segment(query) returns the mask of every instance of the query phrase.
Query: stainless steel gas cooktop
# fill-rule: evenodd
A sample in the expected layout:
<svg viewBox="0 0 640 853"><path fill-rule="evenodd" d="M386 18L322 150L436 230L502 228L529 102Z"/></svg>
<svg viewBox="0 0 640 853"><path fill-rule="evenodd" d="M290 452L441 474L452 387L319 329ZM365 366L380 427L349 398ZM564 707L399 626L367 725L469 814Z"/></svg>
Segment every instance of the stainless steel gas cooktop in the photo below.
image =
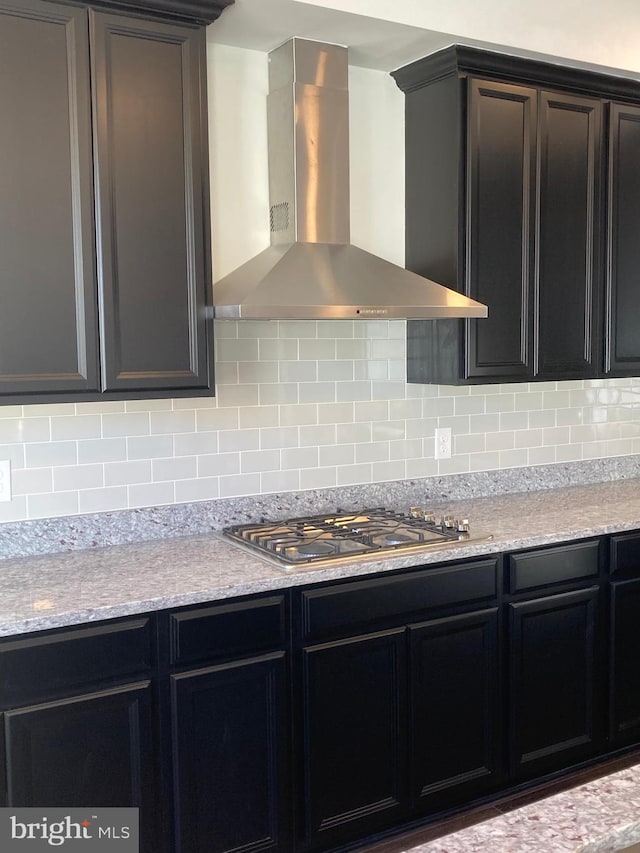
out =
<svg viewBox="0 0 640 853"><path fill-rule="evenodd" d="M397 512L383 508L373 508L351 513L324 514L291 519L277 522L265 521L259 523L229 526L222 531L225 537L283 565L295 566L420 549L449 547L491 537L485 534L472 535L468 519L457 519L452 516L436 517L434 513L421 507L414 507L407 513Z"/></svg>

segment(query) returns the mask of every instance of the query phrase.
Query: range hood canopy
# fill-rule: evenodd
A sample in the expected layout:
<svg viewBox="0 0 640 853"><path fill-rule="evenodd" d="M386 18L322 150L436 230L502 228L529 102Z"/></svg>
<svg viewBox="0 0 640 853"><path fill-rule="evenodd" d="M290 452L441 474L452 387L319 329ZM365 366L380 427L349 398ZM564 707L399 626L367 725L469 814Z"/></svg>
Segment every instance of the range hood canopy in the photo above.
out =
<svg viewBox="0 0 640 853"><path fill-rule="evenodd" d="M216 283L212 291L216 318L226 319L293 319L442 318L487 317L487 309L484 305L356 247L349 243L349 192L348 53L345 47L295 38L269 53L268 136L271 246Z"/></svg>

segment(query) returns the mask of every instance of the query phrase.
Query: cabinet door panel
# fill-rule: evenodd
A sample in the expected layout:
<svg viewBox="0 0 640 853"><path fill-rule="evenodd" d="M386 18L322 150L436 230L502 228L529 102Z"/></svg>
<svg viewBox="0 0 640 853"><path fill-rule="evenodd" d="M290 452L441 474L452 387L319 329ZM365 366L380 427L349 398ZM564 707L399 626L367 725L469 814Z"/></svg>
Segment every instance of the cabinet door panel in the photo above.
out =
<svg viewBox="0 0 640 853"><path fill-rule="evenodd" d="M101 304L103 383L105 390L207 387L210 357L206 311L206 268L208 256L205 216L207 165L203 156L205 133L201 112L203 80L204 31L92 12L91 17L95 147L98 196L98 269Z"/></svg>
<svg viewBox="0 0 640 853"><path fill-rule="evenodd" d="M597 319L599 315L599 286L600 230L597 225L600 215L602 105L599 101L542 92L540 108L540 168L538 176L537 246L536 292L537 302L537 337L536 371L539 378L555 378L586 377L597 372L600 352Z"/></svg>
<svg viewBox="0 0 640 853"><path fill-rule="evenodd" d="M511 771L518 777L565 766L596 751L601 737L601 709L599 699L599 657L597 652L598 588L583 590L509 605L510 639L510 715L512 722L510 753Z"/></svg>
<svg viewBox="0 0 640 853"><path fill-rule="evenodd" d="M175 789L175 850L179 853L224 853L228 851L275 851L286 847L289 799L286 788L288 752L285 700L285 656L283 651L260 657L171 676Z"/></svg>
<svg viewBox="0 0 640 853"><path fill-rule="evenodd" d="M97 390L98 386L97 306L93 227L93 208L87 11L60 4L27 0L19 4L0 0L0 233L0 394L25 394Z"/></svg>
<svg viewBox="0 0 640 853"><path fill-rule="evenodd" d="M9 711L4 714L7 787L7 805L19 807L140 807L140 821L143 849L149 853L157 849L153 827L157 822L157 805L154 797L152 755L151 683L145 681L114 689Z"/></svg>
<svg viewBox="0 0 640 853"><path fill-rule="evenodd" d="M640 267L640 242L638 238L638 223L640 219L640 108L612 104L610 110L609 163L609 190L607 236L608 253L606 297L607 301L605 370L612 375L637 375L640 371L640 335L637 330L640 313L638 274Z"/></svg>
<svg viewBox="0 0 640 853"><path fill-rule="evenodd" d="M499 767L499 746L500 718L498 652L498 610L494 609L441 619L410 627L412 688L411 704L412 720L412 792L414 801L423 811L466 799L496 784Z"/></svg>
<svg viewBox="0 0 640 853"><path fill-rule="evenodd" d="M464 321L468 324L466 377L504 377L511 381L529 379L533 373L531 354L532 317L529 309L533 256L533 231L536 119L536 90L523 87L471 79L469 83L469 115L467 149L467 220L466 239L467 273L466 289L470 296L487 304L490 310L488 319Z"/></svg>
<svg viewBox="0 0 640 853"><path fill-rule="evenodd" d="M637 636L640 623L640 579L612 583L611 588L610 690L609 711L609 736L615 744L635 743L640 740L640 670L637 657Z"/></svg>
<svg viewBox="0 0 640 853"><path fill-rule="evenodd" d="M361 837L383 826L391 826L402 815L405 798L406 760L405 727L406 710L405 663L405 630L401 629L310 647L303 650L303 691L304 830L306 842L312 847L325 847L343 840Z"/></svg>

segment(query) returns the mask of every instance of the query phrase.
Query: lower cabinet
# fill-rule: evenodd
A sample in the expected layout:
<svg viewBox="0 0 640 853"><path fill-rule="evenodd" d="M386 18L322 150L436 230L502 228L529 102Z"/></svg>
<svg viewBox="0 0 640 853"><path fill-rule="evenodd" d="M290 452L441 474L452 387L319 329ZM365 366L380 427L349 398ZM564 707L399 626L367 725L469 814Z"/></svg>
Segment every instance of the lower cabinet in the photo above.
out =
<svg viewBox="0 0 640 853"><path fill-rule="evenodd" d="M511 721L510 752L510 768L514 777L529 776L568 766L594 753L601 745L600 697L603 681L599 666L598 610L600 591L598 587L534 599L509 605L510 648L509 653L510 665L509 714Z"/></svg>
<svg viewBox="0 0 640 853"><path fill-rule="evenodd" d="M387 631L308 647L303 650L303 754L305 793L304 824L305 842L311 846L330 847L345 839L365 836L380 828L400 822L407 815L407 769L406 724L407 713L405 629Z"/></svg>
<svg viewBox="0 0 640 853"><path fill-rule="evenodd" d="M304 848L325 849L356 840L475 796L497 785L500 775L500 748L498 607L478 607L496 600L498 592L498 560L491 559L411 572L385 578L330 585L303 593L298 601L300 654L300 694L302 786L300 836Z"/></svg>
<svg viewBox="0 0 640 853"><path fill-rule="evenodd" d="M171 676L171 691L173 738L175 853L226 853L230 851L267 851L283 849L288 802L286 796L287 730L285 712L286 676L284 651L269 655Z"/></svg>
<svg viewBox="0 0 640 853"><path fill-rule="evenodd" d="M0 701L4 763L4 805L16 807L139 807L142 853L157 853L160 837L158 788L156 784L158 744L156 734L153 683L151 677L151 626L148 617L31 635L0 643Z"/></svg>
<svg viewBox="0 0 640 853"><path fill-rule="evenodd" d="M637 638L640 621L640 534L634 533L611 536L610 626L609 647L609 736L613 746L623 746L640 742L640 669L637 658Z"/></svg>
<svg viewBox="0 0 640 853"><path fill-rule="evenodd" d="M424 814L464 801L495 787L501 780L501 735L503 728L499 647L499 610L494 608L441 618L411 626L409 630L411 683L411 804Z"/></svg>
<svg viewBox="0 0 640 853"><path fill-rule="evenodd" d="M168 848L171 853L233 853L288 850L290 837L290 729L288 687L289 683L285 596L277 595L188 608L162 615L160 620L161 666L167 666L167 675L162 677L164 738L171 743L164 769L169 780L167 794L171 828Z"/></svg>

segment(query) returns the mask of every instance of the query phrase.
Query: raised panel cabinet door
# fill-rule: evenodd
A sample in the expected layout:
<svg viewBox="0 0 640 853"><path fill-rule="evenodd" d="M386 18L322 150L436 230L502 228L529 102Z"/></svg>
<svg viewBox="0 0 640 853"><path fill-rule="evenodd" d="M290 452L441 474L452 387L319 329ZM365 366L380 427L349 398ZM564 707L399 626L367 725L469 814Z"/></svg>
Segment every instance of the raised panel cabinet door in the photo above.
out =
<svg viewBox="0 0 640 853"><path fill-rule="evenodd" d="M171 676L174 783L174 853L225 853L245 851L276 851L286 849L289 823L288 758L289 752L285 681L286 677L285 652L275 652L268 655L196 670Z"/></svg>
<svg viewBox="0 0 640 853"><path fill-rule="evenodd" d="M117 688L8 711L4 713L4 734L6 763L7 805L17 807L58 807L62 808L105 807L135 807L140 809L141 850L145 853L156 853L158 811L154 785L151 688L148 680Z"/></svg>
<svg viewBox="0 0 640 853"><path fill-rule="evenodd" d="M88 32L86 10L52 2L0 0L0 301L0 395L27 395L95 390L99 387L98 361L96 283L94 244Z"/></svg>
<svg viewBox="0 0 640 853"><path fill-rule="evenodd" d="M493 608L473 613L442 618L410 627L411 717L412 802L422 811L434 811L451 804L467 800L497 784L501 760L500 735L502 729L500 715L498 629L498 609Z"/></svg>
<svg viewBox="0 0 640 853"><path fill-rule="evenodd" d="M303 651L303 760L304 844L310 848L326 848L345 841L363 837L381 828L397 823L406 810L406 660L405 629L399 629L307 647Z"/></svg>
<svg viewBox="0 0 640 853"><path fill-rule="evenodd" d="M638 238L638 223L640 219L640 108L613 103L610 107L609 135L607 244L606 297L605 372L616 376L629 375L636 376L640 371L640 334L639 330L640 304L640 242Z"/></svg>
<svg viewBox="0 0 640 853"><path fill-rule="evenodd" d="M206 155L205 37L203 29L90 12L91 29L99 291L100 298L103 381L104 391L194 389L209 387L211 358L210 321L207 316L209 253L207 232L208 174Z"/></svg>
<svg viewBox="0 0 640 853"><path fill-rule="evenodd" d="M595 587L587 589L508 605L510 635L509 666L510 769L515 778L534 775L562 767L596 752L600 745L601 734L601 700L602 684L597 630L599 589Z"/></svg>
<svg viewBox="0 0 640 853"><path fill-rule="evenodd" d="M609 709L609 736L613 743L619 745L640 742L640 669L637 658L637 639L640 622L640 578L611 583L610 618L611 629L610 642L610 686Z"/></svg>
<svg viewBox="0 0 640 853"><path fill-rule="evenodd" d="M533 235L535 191L537 93L535 89L471 78L468 82L466 253L466 291L471 297L488 305L489 315L487 319L463 321L467 324L465 378L502 379L506 381L528 380L533 374L531 295L534 253Z"/></svg>
<svg viewBox="0 0 640 853"><path fill-rule="evenodd" d="M535 297L536 305L536 377L542 379L586 378L598 374L601 358L601 335L599 326L601 282L600 259L602 160L602 103L596 100L541 91L539 119L539 147L540 167L538 172L537 249Z"/></svg>

